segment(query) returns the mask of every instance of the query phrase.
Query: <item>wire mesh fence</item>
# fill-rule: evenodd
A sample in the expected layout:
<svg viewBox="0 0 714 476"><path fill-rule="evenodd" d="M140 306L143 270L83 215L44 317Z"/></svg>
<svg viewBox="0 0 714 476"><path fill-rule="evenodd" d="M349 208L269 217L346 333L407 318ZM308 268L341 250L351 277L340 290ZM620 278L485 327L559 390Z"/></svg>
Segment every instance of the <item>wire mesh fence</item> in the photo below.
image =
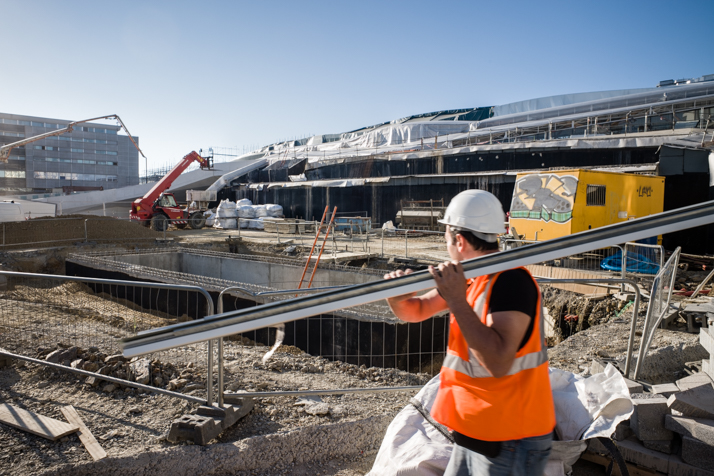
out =
<svg viewBox="0 0 714 476"><path fill-rule="evenodd" d="M639 354L635 371L635 378L637 378L641 367L641 363L649 349L656 330L664 318L670 310L669 306L676 277L681 249L677 248L670 257L654 278L647 313L644 324L642 339L642 344L639 350Z"/></svg>
<svg viewBox="0 0 714 476"><path fill-rule="evenodd" d="M206 382L207 361L206 344L200 343L151 354L130 363L120 356L119 339L136 335L142 331L212 314L212 303L207 303L205 293L185 286L138 283L102 279L1 272L2 287L0 293L0 347L17 354L62 364L79 369L177 391L173 382L187 369Z"/></svg>

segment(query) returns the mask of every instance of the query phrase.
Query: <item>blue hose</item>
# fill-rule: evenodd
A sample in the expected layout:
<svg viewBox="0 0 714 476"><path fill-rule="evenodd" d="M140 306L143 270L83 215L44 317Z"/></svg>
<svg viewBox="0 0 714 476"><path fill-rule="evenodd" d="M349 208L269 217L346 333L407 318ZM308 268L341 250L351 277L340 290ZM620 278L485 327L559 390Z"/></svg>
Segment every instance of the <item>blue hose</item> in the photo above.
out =
<svg viewBox="0 0 714 476"><path fill-rule="evenodd" d="M629 252L626 255L626 272L629 272L645 274L656 274L659 270L659 265L648 258L640 254ZM600 267L603 269L611 271L621 271L622 265L622 255L620 251L602 260Z"/></svg>

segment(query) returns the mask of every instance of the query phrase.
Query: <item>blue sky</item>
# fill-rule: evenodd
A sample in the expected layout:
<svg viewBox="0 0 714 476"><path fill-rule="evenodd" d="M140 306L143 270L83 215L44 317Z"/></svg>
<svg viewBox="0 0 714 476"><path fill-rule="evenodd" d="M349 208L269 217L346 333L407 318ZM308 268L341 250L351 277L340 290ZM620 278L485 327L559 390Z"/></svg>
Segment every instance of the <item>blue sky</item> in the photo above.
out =
<svg viewBox="0 0 714 476"><path fill-rule="evenodd" d="M446 109L496 105L531 98L566 93L655 86L659 80L694 77L714 73L714 56L708 53L714 9L714 1L607 1L593 2L519 1L497 2L467 1L335 1L283 2L81 1L0 0L3 27L0 36L0 112L76 120L117 113L139 140L151 168L174 164L189 151L209 147L253 147L310 134L342 132L408 115Z"/></svg>

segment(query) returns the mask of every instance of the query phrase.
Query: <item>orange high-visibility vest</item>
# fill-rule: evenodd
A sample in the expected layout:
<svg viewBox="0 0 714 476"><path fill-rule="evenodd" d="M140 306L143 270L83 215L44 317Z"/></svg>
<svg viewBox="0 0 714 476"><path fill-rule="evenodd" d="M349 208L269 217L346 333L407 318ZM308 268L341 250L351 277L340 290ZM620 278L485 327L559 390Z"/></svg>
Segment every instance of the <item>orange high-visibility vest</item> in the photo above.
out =
<svg viewBox="0 0 714 476"><path fill-rule="evenodd" d="M507 441L544 435L552 432L555 426L555 412L549 378L547 350L543 336L543 323L540 290L538 296L535 320L532 333L525 345L517 352L512 366L507 375L499 378L492 377L470 350L452 313L450 319L450 328L448 348L441 372L440 387L431 413L435 420L468 437L486 441ZM492 287L500 273L476 278L467 290L467 301L480 317L484 325L489 312ZM513 290L516 300L518 290Z"/></svg>

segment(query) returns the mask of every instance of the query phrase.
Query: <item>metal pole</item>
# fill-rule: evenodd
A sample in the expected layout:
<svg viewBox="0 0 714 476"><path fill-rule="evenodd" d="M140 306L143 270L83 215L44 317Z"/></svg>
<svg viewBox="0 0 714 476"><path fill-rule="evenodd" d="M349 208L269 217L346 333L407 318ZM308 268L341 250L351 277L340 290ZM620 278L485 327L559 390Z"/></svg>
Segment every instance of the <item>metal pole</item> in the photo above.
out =
<svg viewBox="0 0 714 476"><path fill-rule="evenodd" d="M405 229L405 258L408 258L408 230Z"/></svg>
<svg viewBox="0 0 714 476"><path fill-rule="evenodd" d="M207 406L213 406L213 340L209 340L207 346L208 354L207 377Z"/></svg>
<svg viewBox="0 0 714 476"><path fill-rule="evenodd" d="M218 406L223 408L224 404L224 376L223 372L224 364L224 358L223 354L224 350L224 346L223 337L218 339Z"/></svg>
<svg viewBox="0 0 714 476"><path fill-rule="evenodd" d="M352 388L317 390L283 391L267 392L242 392L225 395L226 399L245 398L245 397L258 398L265 398L281 396L314 396L325 395L348 394L374 393L397 392L413 392L422 388L424 386L402 386L398 387L378 387Z"/></svg>
<svg viewBox="0 0 714 476"><path fill-rule="evenodd" d="M85 244L88 240L87 225L87 223L88 219L85 219L84 222L84 232Z"/></svg>
<svg viewBox="0 0 714 476"><path fill-rule="evenodd" d="M384 228L382 228L381 233L381 252L380 257L384 258L384 235L385 231Z"/></svg>

